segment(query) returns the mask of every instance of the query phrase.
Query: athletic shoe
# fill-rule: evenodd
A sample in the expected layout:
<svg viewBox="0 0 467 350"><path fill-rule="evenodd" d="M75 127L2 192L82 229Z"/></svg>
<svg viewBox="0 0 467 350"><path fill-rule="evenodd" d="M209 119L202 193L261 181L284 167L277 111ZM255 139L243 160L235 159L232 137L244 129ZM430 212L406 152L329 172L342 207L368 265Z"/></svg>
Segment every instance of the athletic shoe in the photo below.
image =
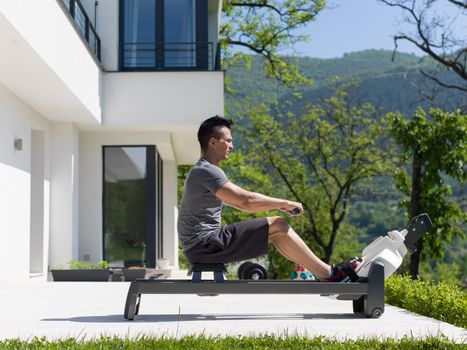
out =
<svg viewBox="0 0 467 350"><path fill-rule="evenodd" d="M363 265L363 260L360 258L352 258L351 260L338 264L334 264L330 267L332 272L330 277L324 279L323 282L353 282L358 280L357 272Z"/></svg>

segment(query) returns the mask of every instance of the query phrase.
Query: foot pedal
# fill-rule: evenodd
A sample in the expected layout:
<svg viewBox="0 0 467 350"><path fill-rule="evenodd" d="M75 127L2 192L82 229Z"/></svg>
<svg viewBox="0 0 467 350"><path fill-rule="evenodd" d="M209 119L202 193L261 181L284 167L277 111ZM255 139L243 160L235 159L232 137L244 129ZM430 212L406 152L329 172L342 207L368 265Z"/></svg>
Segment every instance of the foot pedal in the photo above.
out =
<svg viewBox="0 0 467 350"><path fill-rule="evenodd" d="M415 245L419 239L431 229L432 223L427 213L424 213L419 215L412 218L405 228L408 232L405 238L404 243L409 251L413 253L416 251Z"/></svg>

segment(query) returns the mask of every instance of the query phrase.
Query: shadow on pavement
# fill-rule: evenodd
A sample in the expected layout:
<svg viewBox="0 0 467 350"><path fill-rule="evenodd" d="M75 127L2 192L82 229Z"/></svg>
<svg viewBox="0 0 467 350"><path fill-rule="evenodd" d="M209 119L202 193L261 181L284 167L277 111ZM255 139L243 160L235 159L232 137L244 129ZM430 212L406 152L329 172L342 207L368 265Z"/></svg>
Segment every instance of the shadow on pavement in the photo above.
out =
<svg viewBox="0 0 467 350"><path fill-rule="evenodd" d="M88 316L81 316L66 318L48 318L40 320L42 321L67 321L85 323L120 323L131 322L135 323L142 322L170 322L193 321L219 321L242 320L299 320L322 319L336 320L341 319L354 319L365 318L361 315L350 314L326 314L322 313L310 314L266 314L261 314L169 314L147 315L136 315L135 320L131 321L125 320L122 314L116 315Z"/></svg>

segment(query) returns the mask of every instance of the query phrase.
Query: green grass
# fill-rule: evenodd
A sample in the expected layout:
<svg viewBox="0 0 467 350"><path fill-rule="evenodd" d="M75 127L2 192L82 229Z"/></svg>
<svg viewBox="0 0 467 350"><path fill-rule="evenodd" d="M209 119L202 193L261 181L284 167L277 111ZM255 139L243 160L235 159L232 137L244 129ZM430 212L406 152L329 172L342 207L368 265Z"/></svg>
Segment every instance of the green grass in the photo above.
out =
<svg viewBox="0 0 467 350"><path fill-rule="evenodd" d="M379 349L383 350L400 349L467 349L467 344L457 344L443 336L420 339L409 337L405 337L399 340L389 339L361 339L340 341L324 337L307 338L302 336L292 336L282 337L269 335L254 337L221 337L189 336L177 339L163 337L159 338L144 336L134 339L121 339L114 337L104 337L89 341L70 339L55 341L48 341L44 338L35 338L31 341L9 340L0 342L0 350L7 349L45 349L49 350L62 349L72 350L79 349L94 349L98 350L113 349L119 350L154 349L213 349L217 350L254 349L311 349L330 350L351 349L356 350Z"/></svg>
<svg viewBox="0 0 467 350"><path fill-rule="evenodd" d="M423 315L437 319L463 328L467 328L467 293L459 287L455 285L443 282L437 283L415 280L411 280L409 276L392 275L385 283L385 302L414 312Z"/></svg>

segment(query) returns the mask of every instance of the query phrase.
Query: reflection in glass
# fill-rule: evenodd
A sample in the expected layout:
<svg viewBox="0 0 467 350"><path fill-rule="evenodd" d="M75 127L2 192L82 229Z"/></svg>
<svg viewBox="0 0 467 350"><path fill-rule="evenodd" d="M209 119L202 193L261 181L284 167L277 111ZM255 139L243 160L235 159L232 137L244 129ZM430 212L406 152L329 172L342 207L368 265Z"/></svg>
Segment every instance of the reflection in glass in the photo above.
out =
<svg viewBox="0 0 467 350"><path fill-rule="evenodd" d="M124 38L125 47L123 60L124 59L124 67L154 67L156 63L155 60L155 31L156 21L155 0L126 0L124 3Z"/></svg>
<svg viewBox="0 0 467 350"><path fill-rule="evenodd" d="M164 2L164 25L165 67L194 67L196 64L196 57L195 16L196 0L172 0Z"/></svg>
<svg viewBox="0 0 467 350"><path fill-rule="evenodd" d="M114 266L140 266L145 264L146 258L147 221L146 164L146 147L104 147L104 154L104 259Z"/></svg>

